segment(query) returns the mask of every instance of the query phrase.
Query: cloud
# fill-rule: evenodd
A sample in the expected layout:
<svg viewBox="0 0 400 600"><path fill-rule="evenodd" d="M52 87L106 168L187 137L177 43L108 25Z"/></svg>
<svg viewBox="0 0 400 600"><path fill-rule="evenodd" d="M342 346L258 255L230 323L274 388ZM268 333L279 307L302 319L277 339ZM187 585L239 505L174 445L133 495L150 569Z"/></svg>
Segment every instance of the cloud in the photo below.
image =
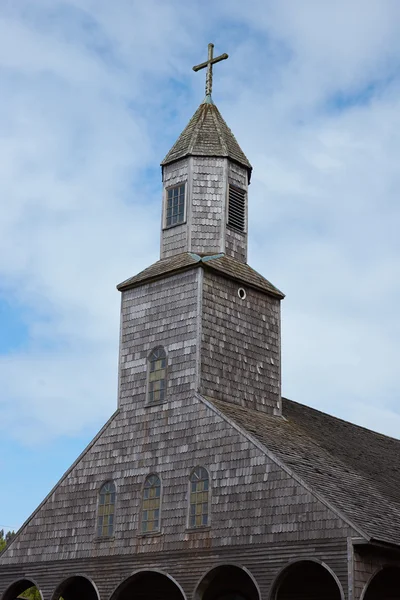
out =
<svg viewBox="0 0 400 600"><path fill-rule="evenodd" d="M400 293L398 271L399 178L397 160L400 151L398 37L400 10L396 2L338 2L329 6L316 1L251 2L251 10L240 1L195 3L118 0L117 7L103 0L37 1L34 5L24 0L0 8L0 75L2 79L0 141L0 294L11 301L29 333L25 343L0 356L0 428L24 442L33 423L37 441L77 434L87 426L104 421L116 406L119 297L114 285L157 259L161 189L159 163L202 99L204 78L191 72L191 66L204 58L208 41L215 40L217 52L230 52L229 63L216 66L214 99L255 168L250 193L250 263L288 294L283 304L283 390L289 397L393 433L389 415L397 423L399 340L397 308Z"/></svg>

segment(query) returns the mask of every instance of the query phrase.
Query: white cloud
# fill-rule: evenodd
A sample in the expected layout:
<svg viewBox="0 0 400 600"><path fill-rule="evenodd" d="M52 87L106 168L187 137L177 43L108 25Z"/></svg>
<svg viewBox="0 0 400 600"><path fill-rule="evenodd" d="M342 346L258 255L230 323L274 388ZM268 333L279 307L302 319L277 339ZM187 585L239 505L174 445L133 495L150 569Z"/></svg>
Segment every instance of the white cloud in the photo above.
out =
<svg viewBox="0 0 400 600"><path fill-rule="evenodd" d="M397 416L399 343L397 307L400 294L398 271L399 179L397 162L400 151L399 82L395 72L400 56L398 33L400 10L396 2L295 2L217 2L210 16L207 3L104 1L76 0L64 3L40 0L33 6L25 1L0 8L0 74L2 78L0 141L0 272L2 293L28 309L30 339L27 347L0 358L0 426L22 440L32 422L39 438L76 433L88 424L102 421L115 409L119 298L114 285L158 258L160 184L154 177L160 160L203 96L203 76L191 74L191 66L205 56L207 42L214 38L217 52L230 52L229 63L216 66L214 96L224 116L255 167L250 198L251 224L251 263L288 294L283 306L284 391L288 396L387 431L388 413Z"/></svg>

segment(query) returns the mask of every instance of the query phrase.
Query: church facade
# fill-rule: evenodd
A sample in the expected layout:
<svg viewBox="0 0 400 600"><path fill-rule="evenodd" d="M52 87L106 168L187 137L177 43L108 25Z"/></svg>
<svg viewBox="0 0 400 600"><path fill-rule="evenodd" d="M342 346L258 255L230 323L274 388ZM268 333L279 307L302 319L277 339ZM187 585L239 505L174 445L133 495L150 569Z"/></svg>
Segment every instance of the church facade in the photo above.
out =
<svg viewBox="0 0 400 600"><path fill-rule="evenodd" d="M0 555L0 600L13 600L29 587L37 585L43 600L164 600L400 600L400 441L369 431L281 397L280 305L284 294L247 264L248 192L252 167L211 98L211 82L206 97L162 163L163 196L160 261L117 286L122 295L118 409Z"/></svg>

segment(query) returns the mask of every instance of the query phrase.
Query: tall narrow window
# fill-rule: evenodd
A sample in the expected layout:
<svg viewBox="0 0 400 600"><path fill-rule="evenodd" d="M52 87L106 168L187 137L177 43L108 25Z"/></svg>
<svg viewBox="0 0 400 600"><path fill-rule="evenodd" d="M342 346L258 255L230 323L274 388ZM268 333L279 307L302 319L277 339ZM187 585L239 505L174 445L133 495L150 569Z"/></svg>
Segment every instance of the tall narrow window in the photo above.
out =
<svg viewBox="0 0 400 600"><path fill-rule="evenodd" d="M166 194L166 217L165 221L166 227L170 227L184 222L185 214L185 184L177 186L167 189Z"/></svg>
<svg viewBox="0 0 400 600"><path fill-rule="evenodd" d="M209 476L207 470L202 467L196 467L192 472L190 478L190 491L189 514L189 527L203 527L209 525Z"/></svg>
<svg viewBox="0 0 400 600"><path fill-rule="evenodd" d="M114 532L115 501L116 493L115 484L111 481L109 481L102 486L99 493L98 504L97 534L99 537L112 536Z"/></svg>
<svg viewBox="0 0 400 600"><path fill-rule="evenodd" d="M245 206L246 194L245 190L229 185L228 219L228 226L233 229L239 232L245 232L245 223L246 213Z"/></svg>
<svg viewBox="0 0 400 600"><path fill-rule="evenodd" d="M148 385L147 402L152 403L163 402L166 398L166 362L167 362L165 350L161 347L154 349L151 353L148 360Z"/></svg>
<svg viewBox="0 0 400 600"><path fill-rule="evenodd" d="M144 485L143 496L142 515L141 524L143 533L147 533L158 532L160 529L160 514L161 492L161 483L160 479L157 475L153 474L147 477Z"/></svg>

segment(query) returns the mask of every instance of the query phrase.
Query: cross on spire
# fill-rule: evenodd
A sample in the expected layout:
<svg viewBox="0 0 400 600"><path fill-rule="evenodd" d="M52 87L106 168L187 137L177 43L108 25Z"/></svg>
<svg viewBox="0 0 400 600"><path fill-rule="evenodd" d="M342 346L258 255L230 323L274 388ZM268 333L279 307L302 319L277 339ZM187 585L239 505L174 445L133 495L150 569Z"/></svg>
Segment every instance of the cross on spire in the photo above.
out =
<svg viewBox="0 0 400 600"><path fill-rule="evenodd" d="M213 55L214 44L210 43L208 45L208 60L192 68L196 72L202 69L207 67L206 82L205 90L206 94L206 99L211 99L212 87L212 78L213 74L212 69L214 64L228 58L228 54L224 53L214 59Z"/></svg>

